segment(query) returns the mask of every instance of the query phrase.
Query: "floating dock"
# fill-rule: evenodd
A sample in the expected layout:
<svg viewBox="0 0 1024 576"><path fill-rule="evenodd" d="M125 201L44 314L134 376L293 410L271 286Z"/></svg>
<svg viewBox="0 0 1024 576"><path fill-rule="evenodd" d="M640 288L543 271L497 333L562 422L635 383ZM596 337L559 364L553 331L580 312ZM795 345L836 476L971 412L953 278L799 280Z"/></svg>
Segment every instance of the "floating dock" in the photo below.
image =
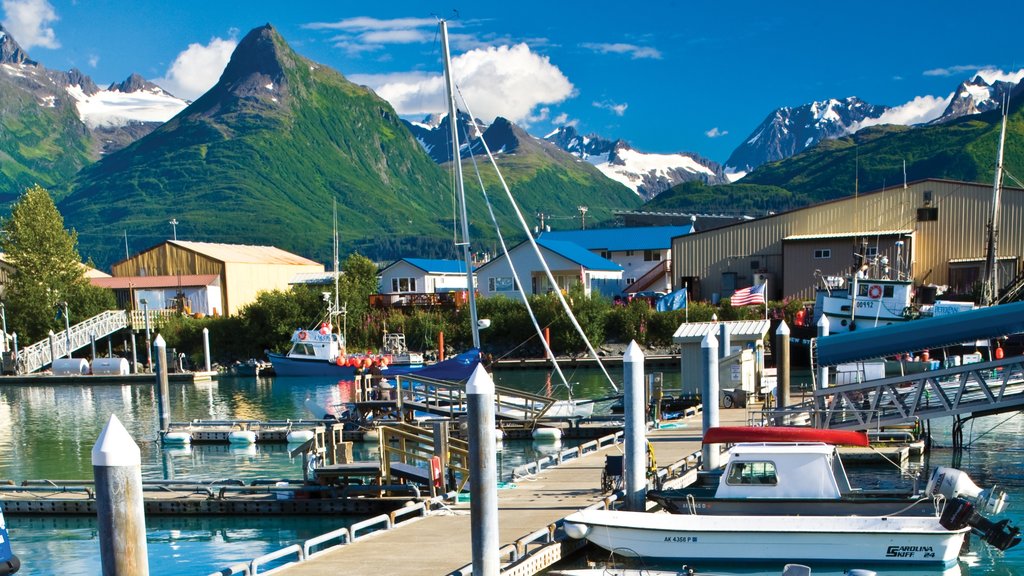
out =
<svg viewBox="0 0 1024 576"><path fill-rule="evenodd" d="M497 369L503 370L520 369L545 369L550 367L550 360L543 358L506 358L494 360L492 366ZM670 354L666 355L648 355L644 357L645 366L669 366L678 368L680 359L679 354ZM562 369L571 368L596 367L598 362L592 357L565 358L557 358L559 365ZM603 365L621 365L623 361L623 356L608 356L600 358Z"/></svg>
<svg viewBox="0 0 1024 576"><path fill-rule="evenodd" d="M0 385L30 385L34 386L43 385L147 385L156 383L157 374L100 375L55 375L48 373L36 373L25 375L0 376ZM217 378L220 373L213 371L202 371L198 372L182 372L168 374L169 382L189 384L195 383L210 382Z"/></svg>

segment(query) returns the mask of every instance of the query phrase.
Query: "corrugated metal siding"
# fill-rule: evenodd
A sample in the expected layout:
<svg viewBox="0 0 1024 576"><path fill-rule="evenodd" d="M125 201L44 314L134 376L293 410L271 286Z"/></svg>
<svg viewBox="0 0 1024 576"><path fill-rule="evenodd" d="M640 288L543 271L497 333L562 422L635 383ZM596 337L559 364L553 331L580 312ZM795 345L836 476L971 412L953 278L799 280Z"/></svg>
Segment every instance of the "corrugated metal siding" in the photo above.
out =
<svg viewBox="0 0 1024 576"><path fill-rule="evenodd" d="M237 314L244 305L254 301L260 292L276 290L286 290L290 288L289 282L297 272L323 273L323 265L315 264L305 266L291 265L276 265L245 263L226 263L225 275L226 281L222 287L227 314L232 315Z"/></svg>
<svg viewBox="0 0 1024 576"><path fill-rule="evenodd" d="M697 342L703 340L709 333L714 332L717 339L722 322L701 322L697 323L682 323L673 336L673 343ZM770 324L769 320L758 320L754 321L732 321L726 322L730 332L730 339L739 338L745 341L753 339L761 339L768 332Z"/></svg>
<svg viewBox="0 0 1024 576"><path fill-rule="evenodd" d="M863 249L855 237L825 237L819 240L811 240L806 236L802 236L803 240L788 240L784 241L783 293L789 297L810 300L814 299L815 290L819 282L815 275L816 270L824 276L842 275L857 265L856 256ZM901 260L909 262L908 256L912 251L912 238L895 236L882 237L877 235L869 237L870 246L877 248L879 254L888 256L894 277L896 257L895 242L899 239L905 240ZM827 259L814 259L815 251L824 249L831 249L831 257Z"/></svg>
<svg viewBox="0 0 1024 576"><path fill-rule="evenodd" d="M984 257L986 225L991 208L992 185L936 180L913 183L905 190L901 187L830 202L753 221L673 239L673 284L678 288L682 277L701 277L700 299L709 299L713 293L722 293L722 272L738 272L739 286L749 285L751 270L743 271L738 262L747 263L752 256L766 256L762 269L779 277L783 272L782 258L781 239L793 235L827 234L890 229L912 229L916 231L911 253L913 277L937 284L948 283L948 259ZM1007 188L1003 190L1000 223L999 255L1020 257L1024 252L1024 190ZM931 190L933 197L931 206L939 208L938 220L933 222L917 222L917 209L924 206L923 194Z"/></svg>

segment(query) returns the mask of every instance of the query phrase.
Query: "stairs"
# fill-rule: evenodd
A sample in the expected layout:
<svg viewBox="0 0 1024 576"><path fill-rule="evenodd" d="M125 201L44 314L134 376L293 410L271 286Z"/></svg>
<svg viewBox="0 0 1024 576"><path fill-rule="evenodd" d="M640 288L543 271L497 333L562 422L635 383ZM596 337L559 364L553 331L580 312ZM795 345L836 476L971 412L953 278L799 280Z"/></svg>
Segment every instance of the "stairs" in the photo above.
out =
<svg viewBox="0 0 1024 576"><path fill-rule="evenodd" d="M71 351L77 350L91 343L91 336L94 335L97 340L120 330L128 326L128 314L122 310L109 310L70 327L70 343ZM48 338L23 348L18 352L17 373L22 374L32 373L52 364L50 344ZM67 331L62 331L54 335L54 352L58 358L68 355L68 340Z"/></svg>
<svg viewBox="0 0 1024 576"><path fill-rule="evenodd" d="M671 260L667 259L655 266L634 282L625 288L624 293L630 293L641 292L646 290L658 281L664 281L665 277L671 272L670 264Z"/></svg>

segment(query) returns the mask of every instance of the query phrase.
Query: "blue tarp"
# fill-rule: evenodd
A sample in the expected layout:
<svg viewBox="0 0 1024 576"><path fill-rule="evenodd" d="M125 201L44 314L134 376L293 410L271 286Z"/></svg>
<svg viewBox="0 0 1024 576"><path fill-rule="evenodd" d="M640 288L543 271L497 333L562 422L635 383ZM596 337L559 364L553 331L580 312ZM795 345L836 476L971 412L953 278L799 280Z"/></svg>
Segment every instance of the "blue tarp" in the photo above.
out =
<svg viewBox="0 0 1024 576"><path fill-rule="evenodd" d="M437 363L420 367L390 367L381 373L386 377L398 375L413 375L445 381L463 381L468 379L480 361L480 353L476 348Z"/></svg>
<svg viewBox="0 0 1024 576"><path fill-rule="evenodd" d="M816 339L817 363L822 366L833 366L841 363L865 360L947 346L952 346L966 342L996 338L1024 332L1024 302L1017 302L944 316L914 320L897 325L886 326L834 335Z"/></svg>

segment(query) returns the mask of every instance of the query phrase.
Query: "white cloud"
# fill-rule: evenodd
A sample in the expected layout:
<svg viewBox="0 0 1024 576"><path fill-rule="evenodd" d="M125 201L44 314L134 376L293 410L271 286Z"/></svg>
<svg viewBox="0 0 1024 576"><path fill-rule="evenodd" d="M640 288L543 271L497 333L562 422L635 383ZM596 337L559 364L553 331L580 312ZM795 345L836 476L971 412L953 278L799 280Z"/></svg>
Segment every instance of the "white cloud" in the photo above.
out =
<svg viewBox="0 0 1024 576"><path fill-rule="evenodd" d="M1015 83L1019 83L1024 77L1024 69L1008 72L992 68L985 68L977 71L976 75L981 76L987 83L992 84L997 81L1003 81Z"/></svg>
<svg viewBox="0 0 1024 576"><path fill-rule="evenodd" d="M608 110L619 116L623 116L628 107L628 103L615 103L607 101L602 102L592 102L593 106L602 109Z"/></svg>
<svg viewBox="0 0 1024 576"><path fill-rule="evenodd" d="M557 125L565 125L568 120L568 114L564 112L552 118L552 124Z"/></svg>
<svg viewBox="0 0 1024 576"><path fill-rule="evenodd" d="M613 53L630 55L632 59L641 59L645 58L658 59L662 58L661 52L655 48L651 47L647 47L624 43L582 43L582 47L602 54Z"/></svg>
<svg viewBox="0 0 1024 576"><path fill-rule="evenodd" d="M206 46L194 42L178 55L163 77L153 81L179 98L194 100L200 96L216 84L237 44L237 40L214 38Z"/></svg>
<svg viewBox="0 0 1024 576"><path fill-rule="evenodd" d="M928 96L920 96L902 105L894 107L882 114L878 119L866 119L850 128L850 132L855 132L865 127L884 124L911 125L925 123L941 116L952 98L952 93L946 97Z"/></svg>
<svg viewBox="0 0 1024 576"><path fill-rule="evenodd" d="M381 31L373 31L360 35L359 39L366 43L395 44L399 44L420 43L428 41L433 37L425 31L417 30L383 30Z"/></svg>
<svg viewBox="0 0 1024 576"><path fill-rule="evenodd" d="M97 67L100 60L100 56L93 54L88 57L88 65L93 68Z"/></svg>
<svg viewBox="0 0 1024 576"><path fill-rule="evenodd" d="M379 30L413 29L418 28L435 27L439 24L435 18L414 18L380 19L369 17L355 17L333 22L316 22L303 25L305 29L321 29L340 30L356 32Z"/></svg>
<svg viewBox="0 0 1024 576"><path fill-rule="evenodd" d="M968 65L957 65L944 68L939 68L927 70L923 72L923 76L948 76L959 75L964 73L978 70L984 68L989 68L988 66Z"/></svg>
<svg viewBox="0 0 1024 576"><path fill-rule="evenodd" d="M705 135L710 138L715 138L724 136L730 133L726 130L720 130L717 126L705 132Z"/></svg>
<svg viewBox="0 0 1024 576"><path fill-rule="evenodd" d="M526 44L472 50L452 59L452 69L458 88L469 104L474 115L489 123L498 115L518 123L530 122L535 108L541 105L561 102L574 94L574 87L565 75L548 58L532 52ZM445 112L443 75L417 72L380 75L354 75L350 77L352 81L370 86L402 115L416 115Z"/></svg>
<svg viewBox="0 0 1024 576"><path fill-rule="evenodd" d="M303 28L315 30L335 30L341 33L333 38L334 46L344 50L351 56L357 56L362 53L382 50L386 44L409 44L431 42L436 36L437 20L432 18L412 18L380 19L368 17L356 17L333 22L317 22L305 24Z"/></svg>
<svg viewBox="0 0 1024 576"><path fill-rule="evenodd" d="M59 19L53 6L46 0L3 0L2 5L7 18L2 23L23 49L28 50L34 47L40 47L54 49L59 48L60 44L51 25Z"/></svg>

